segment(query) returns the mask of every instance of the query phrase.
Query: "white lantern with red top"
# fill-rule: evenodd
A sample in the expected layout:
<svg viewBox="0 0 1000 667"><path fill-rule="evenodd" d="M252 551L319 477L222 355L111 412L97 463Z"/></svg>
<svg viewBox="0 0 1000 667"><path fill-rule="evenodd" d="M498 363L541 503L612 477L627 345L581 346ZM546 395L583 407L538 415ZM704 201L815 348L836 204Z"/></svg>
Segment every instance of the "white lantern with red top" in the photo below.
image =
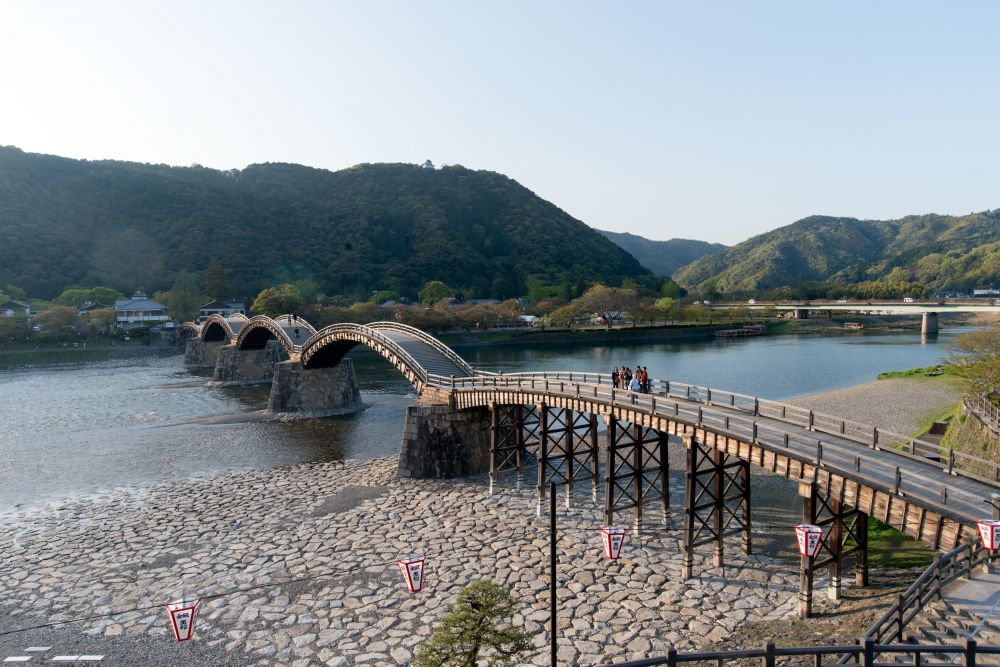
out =
<svg viewBox="0 0 1000 667"><path fill-rule="evenodd" d="M605 554L608 559L615 560L619 558L623 544L626 531L624 527L608 526L600 528L600 532Z"/></svg>
<svg viewBox="0 0 1000 667"><path fill-rule="evenodd" d="M424 558L420 556L412 555L398 559L396 562L401 572L407 586L409 592L418 592L422 590L424 563Z"/></svg>
<svg viewBox="0 0 1000 667"><path fill-rule="evenodd" d="M978 527L983 545L986 549L992 552L1000 550L1000 521L994 520L979 520Z"/></svg>
<svg viewBox="0 0 1000 667"><path fill-rule="evenodd" d="M800 556L808 558L813 558L818 552L822 539L823 532L821 528L815 525L809 524L802 524L794 527L797 539Z"/></svg>
<svg viewBox="0 0 1000 667"><path fill-rule="evenodd" d="M197 611L200 605L201 599L199 598L191 600L183 598L166 605L169 613L171 624L175 637L178 642L190 640L193 634Z"/></svg>

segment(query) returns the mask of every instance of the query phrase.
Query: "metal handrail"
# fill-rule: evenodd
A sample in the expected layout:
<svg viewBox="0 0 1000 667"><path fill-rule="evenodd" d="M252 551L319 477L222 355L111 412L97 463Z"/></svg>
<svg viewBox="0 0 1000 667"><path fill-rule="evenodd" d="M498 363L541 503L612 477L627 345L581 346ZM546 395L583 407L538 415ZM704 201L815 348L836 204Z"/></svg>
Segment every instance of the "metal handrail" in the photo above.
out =
<svg viewBox="0 0 1000 667"><path fill-rule="evenodd" d="M436 338L419 329L412 326L390 321L378 321L365 325L374 330L386 329L396 331L407 334L429 345L442 354L458 367L464 370L469 375L473 375L477 372L461 357L449 347Z"/></svg>
<svg viewBox="0 0 1000 667"><path fill-rule="evenodd" d="M741 433L756 443L812 465L835 471L843 477L882 489L894 494L921 498L922 504L961 523L968 524L969 518L953 511L955 497L961 497L974 508L987 499L958 488L950 488L937 497L930 497L927 490L941 487L937 481L916 472L904 471L898 466L892 466L877 458L856 456L848 462L832 458L830 452L824 457L823 441L806 439L800 434L791 434L755 420L701 407L696 408L673 401L661 401L656 394L641 394L590 383L568 382L558 377L535 375L514 374L507 375L449 378L429 374L429 382L458 391L483 389L508 388L543 396L579 397L597 400L612 406L647 410L722 435ZM868 463L867 472L879 472L878 476L862 475L860 462ZM811 448L807 456L801 450L802 446ZM792 445L799 446L799 451L793 450Z"/></svg>

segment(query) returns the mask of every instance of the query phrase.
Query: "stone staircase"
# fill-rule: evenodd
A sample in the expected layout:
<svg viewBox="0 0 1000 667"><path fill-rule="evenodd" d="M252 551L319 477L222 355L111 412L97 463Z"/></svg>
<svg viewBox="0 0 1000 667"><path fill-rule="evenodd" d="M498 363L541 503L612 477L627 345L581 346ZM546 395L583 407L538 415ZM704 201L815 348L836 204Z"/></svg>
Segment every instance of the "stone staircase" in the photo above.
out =
<svg viewBox="0 0 1000 667"><path fill-rule="evenodd" d="M954 582L945 589L944 598L929 605L907 626L905 634L907 643L927 645L941 645L964 646L967 640L971 639L982 645L1000 645L1000 573L977 573L973 579L962 579ZM921 658L921 664L933 665L946 664L960 664L962 660L961 653L940 655L926 655ZM910 665L913 660L905 660Z"/></svg>
<svg viewBox="0 0 1000 667"><path fill-rule="evenodd" d="M974 639L978 643L995 645L1000 644L1000 620L984 618L975 612L962 607L958 607L945 600L940 600L930 605L907 628L907 637L916 640L907 643L950 645L963 645L967 639Z"/></svg>

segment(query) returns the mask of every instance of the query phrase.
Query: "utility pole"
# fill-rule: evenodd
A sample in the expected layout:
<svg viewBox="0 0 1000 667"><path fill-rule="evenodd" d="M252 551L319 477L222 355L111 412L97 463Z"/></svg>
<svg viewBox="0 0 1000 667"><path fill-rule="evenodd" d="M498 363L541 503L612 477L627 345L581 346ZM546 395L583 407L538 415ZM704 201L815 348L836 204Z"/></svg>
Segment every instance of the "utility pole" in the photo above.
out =
<svg viewBox="0 0 1000 667"><path fill-rule="evenodd" d="M557 603L556 588L557 584L556 575L557 560L556 555L556 485L553 481L550 485L550 491L549 495L550 503L550 604L551 667L557 667Z"/></svg>

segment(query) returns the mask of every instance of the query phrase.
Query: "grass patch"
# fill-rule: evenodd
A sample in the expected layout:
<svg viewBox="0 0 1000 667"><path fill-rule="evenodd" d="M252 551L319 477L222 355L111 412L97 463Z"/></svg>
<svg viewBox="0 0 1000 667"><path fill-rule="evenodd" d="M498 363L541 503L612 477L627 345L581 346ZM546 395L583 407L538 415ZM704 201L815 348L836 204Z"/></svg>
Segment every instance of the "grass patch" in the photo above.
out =
<svg viewBox="0 0 1000 667"><path fill-rule="evenodd" d="M926 416L919 424L913 435L914 437L918 437L929 432L934 423L938 421L951 421L956 418L961 410L961 403L950 406L943 407Z"/></svg>
<svg viewBox="0 0 1000 667"><path fill-rule="evenodd" d="M933 560L933 550L924 544L885 524L870 516L868 522L868 538L869 560L870 564L877 564L887 568L899 568L928 567Z"/></svg>
<svg viewBox="0 0 1000 667"><path fill-rule="evenodd" d="M882 372L878 374L877 379L908 378L923 378L944 377L955 378L947 366L939 364L931 366L907 369L908 370Z"/></svg>

